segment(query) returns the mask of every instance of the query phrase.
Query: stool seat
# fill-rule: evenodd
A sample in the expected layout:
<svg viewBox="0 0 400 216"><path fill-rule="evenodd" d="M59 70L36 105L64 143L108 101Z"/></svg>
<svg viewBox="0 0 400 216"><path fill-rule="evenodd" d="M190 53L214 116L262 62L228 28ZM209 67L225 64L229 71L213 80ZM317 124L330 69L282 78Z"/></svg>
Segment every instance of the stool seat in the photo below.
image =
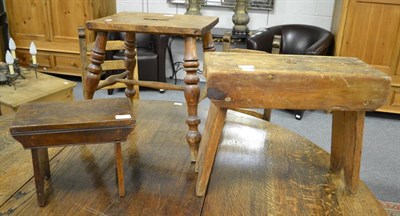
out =
<svg viewBox="0 0 400 216"><path fill-rule="evenodd" d="M241 108L301 109L320 110L355 110L362 111L375 110L385 103L390 85L391 77L356 58L342 57L287 55L275 55L252 53L246 53L246 58L243 58L243 53L223 52L205 53L205 68L207 80L207 96L212 102L220 107Z"/></svg>
<svg viewBox="0 0 400 216"><path fill-rule="evenodd" d="M197 159L196 169L199 173L196 189L197 196L204 196L206 191L226 116L227 109L234 108L298 109L333 110L331 152L331 163L330 168L332 172L339 173L343 168L346 190L350 193L356 193L359 180L359 176L365 111L371 111L377 109L385 103L389 94L391 80L388 75L355 58L339 57L272 55L253 53L246 53L246 58L243 58L243 53L206 53L204 62L207 80L207 96L211 101L210 107Z"/></svg>
<svg viewBox="0 0 400 216"><path fill-rule="evenodd" d="M125 195L123 179L122 156L120 142L125 141L134 127L135 123L130 102L127 98L120 98L118 99L107 99L71 102L62 102L30 103L22 105L17 112L13 123L10 129L11 135L27 149L31 149L37 195L39 206L45 206L44 189L44 177L50 178L50 169L47 148L52 147L100 143L110 143L115 142L115 151L120 197Z"/></svg>
<svg viewBox="0 0 400 216"><path fill-rule="evenodd" d="M12 126L10 129L12 136L22 144L24 148L45 147L52 147L60 145L99 143L119 141L126 140L127 136L132 130L136 121L131 117L133 116L128 98L121 98L119 99L104 99L89 101L82 101L66 103L32 103L21 106L16 115ZM117 117L124 115L129 116L126 118Z"/></svg>

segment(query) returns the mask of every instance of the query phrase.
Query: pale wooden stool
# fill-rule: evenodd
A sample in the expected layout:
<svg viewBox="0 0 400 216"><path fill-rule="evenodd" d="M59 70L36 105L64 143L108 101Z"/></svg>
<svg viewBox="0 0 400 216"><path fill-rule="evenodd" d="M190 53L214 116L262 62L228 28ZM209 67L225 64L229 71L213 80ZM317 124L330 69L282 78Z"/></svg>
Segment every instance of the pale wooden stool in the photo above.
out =
<svg viewBox="0 0 400 216"><path fill-rule="evenodd" d="M127 98L121 98L119 99L108 99L81 101L77 102L39 103L30 103L21 105L16 114L15 119L10 129L11 135L22 144L25 149L31 149L34 174L38 203L42 207L46 205L44 190L44 178L50 179L50 170L48 153L47 148L74 145L106 143L110 143L115 142L115 153L119 193L120 197L125 195L123 171L121 146L121 142L126 140L128 136L133 129L135 123L130 102Z"/></svg>
<svg viewBox="0 0 400 216"><path fill-rule="evenodd" d="M331 170L337 174L343 167L346 190L351 193L356 193L359 177L365 111L375 110L384 104L389 94L391 80L389 76L378 70L355 58L307 56L271 55L252 53L246 53L245 59L242 53L232 53L228 52L220 53L205 53L205 66L207 81L207 95L211 102L206 124L197 159L196 169L199 173L196 188L196 193L199 197L205 195L225 120L227 109L236 108L300 109L315 110L333 110L332 136L331 147Z"/></svg>

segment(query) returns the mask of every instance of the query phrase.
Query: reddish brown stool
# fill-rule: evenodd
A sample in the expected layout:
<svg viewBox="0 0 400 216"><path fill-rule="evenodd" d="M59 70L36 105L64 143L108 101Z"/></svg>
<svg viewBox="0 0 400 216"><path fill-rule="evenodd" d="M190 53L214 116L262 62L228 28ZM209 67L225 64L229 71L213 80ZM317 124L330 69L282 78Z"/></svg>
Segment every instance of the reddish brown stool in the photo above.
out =
<svg viewBox="0 0 400 216"><path fill-rule="evenodd" d="M128 136L134 128L135 122L129 100L126 98L108 99L81 101L77 102L37 103L29 103L21 106L17 112L13 123L10 129L11 135L22 144L25 149L31 149L34 174L38 203L42 207L46 205L44 190L44 178L50 179L50 170L48 153L47 148L74 145L106 143L115 143L115 152L119 193L120 196L125 196L121 146L121 142L126 140Z"/></svg>

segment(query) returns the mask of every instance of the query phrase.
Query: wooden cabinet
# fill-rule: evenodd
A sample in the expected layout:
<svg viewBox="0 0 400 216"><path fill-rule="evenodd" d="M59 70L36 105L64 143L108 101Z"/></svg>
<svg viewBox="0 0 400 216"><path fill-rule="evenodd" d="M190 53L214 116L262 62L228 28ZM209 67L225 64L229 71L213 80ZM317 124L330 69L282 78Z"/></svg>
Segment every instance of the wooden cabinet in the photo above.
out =
<svg viewBox="0 0 400 216"><path fill-rule="evenodd" d="M81 66L79 52L79 41L77 31L78 26L84 26L86 20L99 18L116 13L116 0L21 0L17 1L13 0L6 0L6 6L9 22L10 32L17 46L17 56L20 58L20 62L28 65L30 61L29 46L33 40L38 50L37 58L40 65L40 70L50 73L63 74L77 76L81 76ZM94 35L92 31L87 31L87 42L94 41Z"/></svg>
<svg viewBox="0 0 400 216"><path fill-rule="evenodd" d="M400 113L400 0L336 0L332 24L332 31L336 34L335 43L335 55L342 56L352 56L358 58L390 75L392 79L391 93L386 104L378 110L383 112Z"/></svg>

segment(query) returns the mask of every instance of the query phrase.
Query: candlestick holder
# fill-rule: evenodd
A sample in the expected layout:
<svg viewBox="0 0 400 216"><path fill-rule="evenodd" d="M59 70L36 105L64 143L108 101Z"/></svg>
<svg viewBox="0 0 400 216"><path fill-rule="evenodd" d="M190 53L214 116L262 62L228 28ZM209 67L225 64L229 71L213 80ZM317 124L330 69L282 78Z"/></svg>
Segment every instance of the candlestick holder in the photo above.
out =
<svg viewBox="0 0 400 216"><path fill-rule="evenodd" d="M30 67L34 69L36 79L38 79L37 70L37 69L39 65L38 63L34 64L32 63L31 62Z"/></svg>
<svg viewBox="0 0 400 216"><path fill-rule="evenodd" d="M18 80L19 75L16 73L12 74L8 73L6 74L7 78L7 83L10 87L11 85L15 88L13 89L16 90L16 83L15 85L17 78Z"/></svg>
<svg viewBox="0 0 400 216"><path fill-rule="evenodd" d="M14 86L14 89L16 89L15 83L15 79L16 75L10 75L9 69L8 65L4 63L0 63L0 85L3 85Z"/></svg>
<svg viewBox="0 0 400 216"><path fill-rule="evenodd" d="M22 75L22 71L19 63L19 58L15 58L14 61L13 66L14 64L14 69L16 76L15 80L16 79L20 78L23 79L27 79Z"/></svg>

